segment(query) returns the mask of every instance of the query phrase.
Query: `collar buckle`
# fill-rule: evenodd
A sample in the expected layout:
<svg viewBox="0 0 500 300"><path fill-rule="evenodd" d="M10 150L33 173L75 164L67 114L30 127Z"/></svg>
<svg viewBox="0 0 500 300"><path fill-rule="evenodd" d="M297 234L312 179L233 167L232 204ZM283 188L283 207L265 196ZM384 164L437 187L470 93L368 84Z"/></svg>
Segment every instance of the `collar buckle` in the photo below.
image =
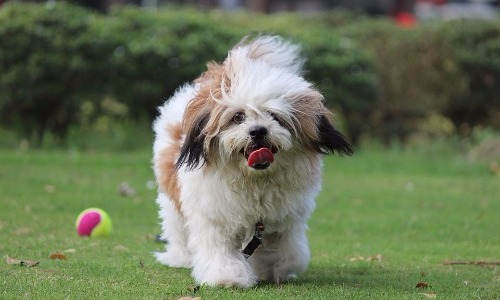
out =
<svg viewBox="0 0 500 300"><path fill-rule="evenodd" d="M262 243L262 233L265 229L265 225L260 221L256 223L255 228L254 235L248 245L244 248L242 252L246 258L250 257L255 251Z"/></svg>

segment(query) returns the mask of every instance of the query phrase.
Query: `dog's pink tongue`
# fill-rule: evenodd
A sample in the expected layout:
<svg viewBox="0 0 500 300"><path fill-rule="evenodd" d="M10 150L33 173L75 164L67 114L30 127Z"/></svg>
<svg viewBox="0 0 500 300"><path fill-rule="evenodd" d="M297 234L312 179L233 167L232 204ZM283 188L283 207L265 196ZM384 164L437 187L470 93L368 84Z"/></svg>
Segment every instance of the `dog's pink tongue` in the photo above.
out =
<svg viewBox="0 0 500 300"><path fill-rule="evenodd" d="M250 153L247 163L248 163L248 166L253 167L260 165L268 165L274 161L274 156L271 150L267 148L263 147Z"/></svg>

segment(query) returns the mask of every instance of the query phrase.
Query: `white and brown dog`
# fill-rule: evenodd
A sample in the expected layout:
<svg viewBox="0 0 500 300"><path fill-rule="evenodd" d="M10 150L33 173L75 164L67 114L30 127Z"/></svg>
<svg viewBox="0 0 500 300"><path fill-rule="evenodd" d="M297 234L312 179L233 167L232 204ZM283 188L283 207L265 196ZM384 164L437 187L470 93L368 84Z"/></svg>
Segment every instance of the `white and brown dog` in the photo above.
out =
<svg viewBox="0 0 500 300"><path fill-rule="evenodd" d="M160 109L160 115L154 124L155 137L154 148L154 170L160 189L157 200L162 221L162 237L168 240L165 252L155 254L158 261L168 266L192 268L192 276L200 285L251 287L259 281L283 282L306 270L310 259L310 252L306 235L307 222L315 206L315 199L321 187L322 155L331 153L352 154L351 146L332 124L330 111L322 104L323 96L301 76L304 61L299 55L299 47L276 36L260 36L250 41L244 40L235 46L222 64L210 63L206 72L193 83L182 87Z"/></svg>

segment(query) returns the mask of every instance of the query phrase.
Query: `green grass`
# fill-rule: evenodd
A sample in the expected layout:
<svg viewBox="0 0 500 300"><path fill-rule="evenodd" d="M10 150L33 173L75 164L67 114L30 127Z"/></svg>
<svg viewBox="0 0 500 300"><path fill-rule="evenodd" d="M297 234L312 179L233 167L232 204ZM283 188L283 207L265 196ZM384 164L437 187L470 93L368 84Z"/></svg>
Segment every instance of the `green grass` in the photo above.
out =
<svg viewBox="0 0 500 300"><path fill-rule="evenodd" d="M24 152L0 151L0 299L177 299L183 296L194 296L209 299L427 299L434 294L437 299L500 299L500 274L495 266L455 265L442 265L443 260L469 260L500 261L500 178L490 174L484 162L473 163L450 151L410 151L373 149L359 152L352 158L333 157L326 160L323 192L318 199L317 209L310 222L309 235L312 253L311 267L296 280L281 286L263 285L247 290L203 287L195 290L188 270L167 268L155 262L151 254L163 246L154 242L154 235L159 232L154 190L147 189L147 182L153 180L149 150L115 154L54 151L34 151ZM107 238L79 238L74 227L74 221L81 210L94 206L101 207L111 215L115 232ZM39 261L39 266L29 267L6 264L5 256ZM117 185L126 180L138 193L133 197L122 197L117 192ZM54 252L64 252L68 260L50 260L49 255ZM418 282L427 282L432 287L416 288ZM378 255L382 260L365 260Z"/></svg>

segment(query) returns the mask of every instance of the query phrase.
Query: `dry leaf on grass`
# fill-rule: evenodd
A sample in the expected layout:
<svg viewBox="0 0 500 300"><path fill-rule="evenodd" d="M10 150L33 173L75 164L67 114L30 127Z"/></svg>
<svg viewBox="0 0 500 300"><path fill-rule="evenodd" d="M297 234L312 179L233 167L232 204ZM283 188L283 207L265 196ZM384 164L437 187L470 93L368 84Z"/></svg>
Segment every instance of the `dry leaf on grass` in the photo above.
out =
<svg viewBox="0 0 500 300"><path fill-rule="evenodd" d="M46 185L45 186L45 191L48 193L55 193L56 191L56 186L48 184Z"/></svg>
<svg viewBox="0 0 500 300"><path fill-rule="evenodd" d="M188 296L186 297L182 297L177 300L200 300L203 298L199 297L192 297Z"/></svg>
<svg viewBox="0 0 500 300"><path fill-rule="evenodd" d="M28 260L24 260L23 262L22 260L22 265L29 267L31 267L39 265L39 261Z"/></svg>
<svg viewBox="0 0 500 300"><path fill-rule="evenodd" d="M369 255L368 260L371 261L381 261L382 259L382 255L380 254L376 254L378 255L370 256Z"/></svg>
<svg viewBox="0 0 500 300"><path fill-rule="evenodd" d="M5 257L6 259L6 263L10 265L16 265L30 267L37 266L39 263L39 261L27 260L21 260L13 258L10 257L6 255Z"/></svg>
<svg viewBox="0 0 500 300"><path fill-rule="evenodd" d="M377 261L377 262L382 260L383 258L381 254L377 254L375 255L366 257L358 255L356 256L351 256L349 259L350 262L361 261Z"/></svg>
<svg viewBox="0 0 500 300"><path fill-rule="evenodd" d="M129 250L128 248L122 245L119 244L117 245L113 248L115 251L124 252L128 252Z"/></svg>
<svg viewBox="0 0 500 300"><path fill-rule="evenodd" d="M349 259L350 262L360 261L364 261L365 259L365 257L361 256L357 255L359 256L351 256Z"/></svg>
<svg viewBox="0 0 500 300"><path fill-rule="evenodd" d="M125 197L134 197L136 194L136 190L132 187L130 186L128 182L124 181L125 182L120 183L117 189L118 193L122 196Z"/></svg>
<svg viewBox="0 0 500 300"><path fill-rule="evenodd" d="M425 288L432 287L429 283L425 282L419 282L418 284L417 282L416 288Z"/></svg>
<svg viewBox="0 0 500 300"><path fill-rule="evenodd" d="M200 290L201 286L199 285L195 285L197 286L190 286L186 289L191 293L196 293Z"/></svg>
<svg viewBox="0 0 500 300"><path fill-rule="evenodd" d="M66 260L67 258L64 254L59 252L54 252L56 253L51 253L49 256L50 259L54 259L55 261L55 259Z"/></svg>
<svg viewBox="0 0 500 300"><path fill-rule="evenodd" d="M445 265L468 265L487 266L500 266L500 261L443 261L442 264Z"/></svg>
<svg viewBox="0 0 500 300"><path fill-rule="evenodd" d="M10 256L5 256L6 260L6 263L10 265L20 265L22 261L14 258L8 257Z"/></svg>
<svg viewBox="0 0 500 300"><path fill-rule="evenodd" d="M424 296L429 299L434 299L436 298L436 294L432 293L419 293L419 294Z"/></svg>

